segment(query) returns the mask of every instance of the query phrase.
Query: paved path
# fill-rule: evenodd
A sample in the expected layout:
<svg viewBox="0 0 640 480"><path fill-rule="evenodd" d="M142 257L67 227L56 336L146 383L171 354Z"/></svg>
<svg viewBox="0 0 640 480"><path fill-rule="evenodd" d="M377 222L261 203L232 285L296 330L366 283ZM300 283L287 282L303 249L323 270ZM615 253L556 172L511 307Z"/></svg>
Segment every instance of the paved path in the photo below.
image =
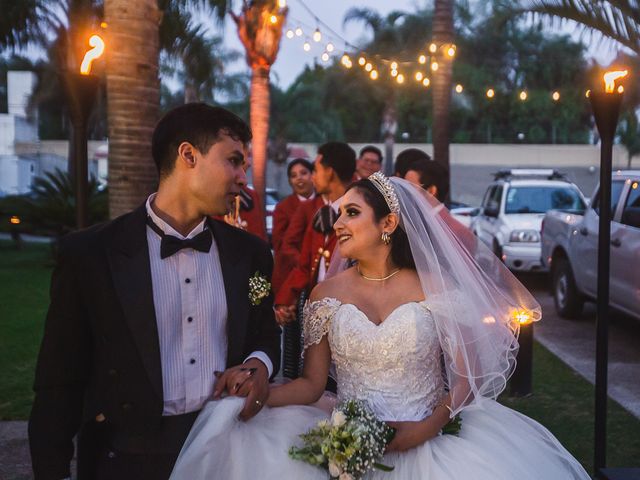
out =
<svg viewBox="0 0 640 480"><path fill-rule="evenodd" d="M543 313L543 320L534 326L534 337L549 350L591 383L595 383L596 320L595 305L587 302L582 318L578 320L566 320L556 314L553 299L548 290L548 281L545 275L534 275L520 278L540 302ZM608 395L640 419L640 353L640 321L612 311L610 319L609 346Z"/></svg>

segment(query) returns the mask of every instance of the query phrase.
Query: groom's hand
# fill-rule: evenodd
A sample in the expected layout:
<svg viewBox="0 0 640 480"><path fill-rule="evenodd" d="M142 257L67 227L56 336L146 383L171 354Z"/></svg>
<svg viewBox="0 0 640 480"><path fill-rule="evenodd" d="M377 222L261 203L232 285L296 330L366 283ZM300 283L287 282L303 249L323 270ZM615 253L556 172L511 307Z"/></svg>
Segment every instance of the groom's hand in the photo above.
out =
<svg viewBox="0 0 640 480"><path fill-rule="evenodd" d="M259 412L266 401L269 393L268 380L268 371L266 366L259 360L255 358L250 358L243 364L228 369L219 376L213 394L213 399L219 399L225 389L229 395L234 396L246 397L244 408L240 413L241 420L247 420Z"/></svg>
<svg viewBox="0 0 640 480"><path fill-rule="evenodd" d="M274 309L277 323L281 326L283 326L295 320L296 309L296 305L278 305L274 307Z"/></svg>

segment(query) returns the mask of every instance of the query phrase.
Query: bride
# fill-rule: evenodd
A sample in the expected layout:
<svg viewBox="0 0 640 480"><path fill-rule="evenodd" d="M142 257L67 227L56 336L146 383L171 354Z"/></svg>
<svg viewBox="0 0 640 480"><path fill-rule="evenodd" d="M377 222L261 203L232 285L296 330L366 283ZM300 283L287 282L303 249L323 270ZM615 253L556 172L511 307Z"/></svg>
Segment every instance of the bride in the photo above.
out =
<svg viewBox="0 0 640 480"><path fill-rule="evenodd" d="M230 397L208 403L198 417L175 465L171 479L327 479L326 471L288 457L289 446L301 444L299 436L329 414L314 405L322 396L331 362L337 368L338 400L357 399L366 402L376 415L397 430L381 463L394 466L392 473L373 471L365 478L442 480L447 479L589 479L583 468L541 424L496 402L516 364L518 319L540 319L539 305L497 258L454 222L442 205L424 191L403 180L375 174L352 185L343 198L335 228L342 257L351 259L356 264L314 288L304 314L304 375L288 384L271 388L266 407L246 423L237 418L245 399ZM440 435L442 428L458 413L463 421L459 435Z"/></svg>

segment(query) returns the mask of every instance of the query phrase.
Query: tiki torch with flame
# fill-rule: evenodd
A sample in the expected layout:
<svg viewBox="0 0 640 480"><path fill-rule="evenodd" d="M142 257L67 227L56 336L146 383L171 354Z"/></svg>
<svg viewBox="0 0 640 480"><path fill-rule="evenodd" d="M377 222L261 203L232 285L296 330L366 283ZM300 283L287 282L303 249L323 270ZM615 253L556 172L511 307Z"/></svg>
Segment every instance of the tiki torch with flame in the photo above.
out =
<svg viewBox="0 0 640 480"><path fill-rule="evenodd" d="M69 153L70 157L69 168L69 173L75 185L76 197L76 220L77 228L85 228L88 224L88 164L87 141L87 124L99 87L99 77L91 74L92 63L105 52L105 41L98 35L92 35L89 39L89 48L85 54L78 71L64 71L62 75L72 128L72 136Z"/></svg>
<svg viewBox="0 0 640 480"><path fill-rule="evenodd" d="M598 254L597 273L597 326L596 349L595 412L594 468L598 473L606 464L606 419L607 401L609 294L610 253L611 203L612 158L613 145L624 89L622 85L616 86L616 82L629 75L627 70L607 71L603 76L601 86L590 91L589 98L601 140L599 206Z"/></svg>

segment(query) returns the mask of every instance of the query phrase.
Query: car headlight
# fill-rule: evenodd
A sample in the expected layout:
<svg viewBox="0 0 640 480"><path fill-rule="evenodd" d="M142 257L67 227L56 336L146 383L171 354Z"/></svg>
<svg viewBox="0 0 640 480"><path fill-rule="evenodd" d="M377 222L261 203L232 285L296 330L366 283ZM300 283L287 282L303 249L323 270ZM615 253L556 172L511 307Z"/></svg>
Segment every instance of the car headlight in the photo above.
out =
<svg viewBox="0 0 640 480"><path fill-rule="evenodd" d="M538 231L534 230L513 230L510 235L510 242L535 243L540 242L540 235Z"/></svg>

